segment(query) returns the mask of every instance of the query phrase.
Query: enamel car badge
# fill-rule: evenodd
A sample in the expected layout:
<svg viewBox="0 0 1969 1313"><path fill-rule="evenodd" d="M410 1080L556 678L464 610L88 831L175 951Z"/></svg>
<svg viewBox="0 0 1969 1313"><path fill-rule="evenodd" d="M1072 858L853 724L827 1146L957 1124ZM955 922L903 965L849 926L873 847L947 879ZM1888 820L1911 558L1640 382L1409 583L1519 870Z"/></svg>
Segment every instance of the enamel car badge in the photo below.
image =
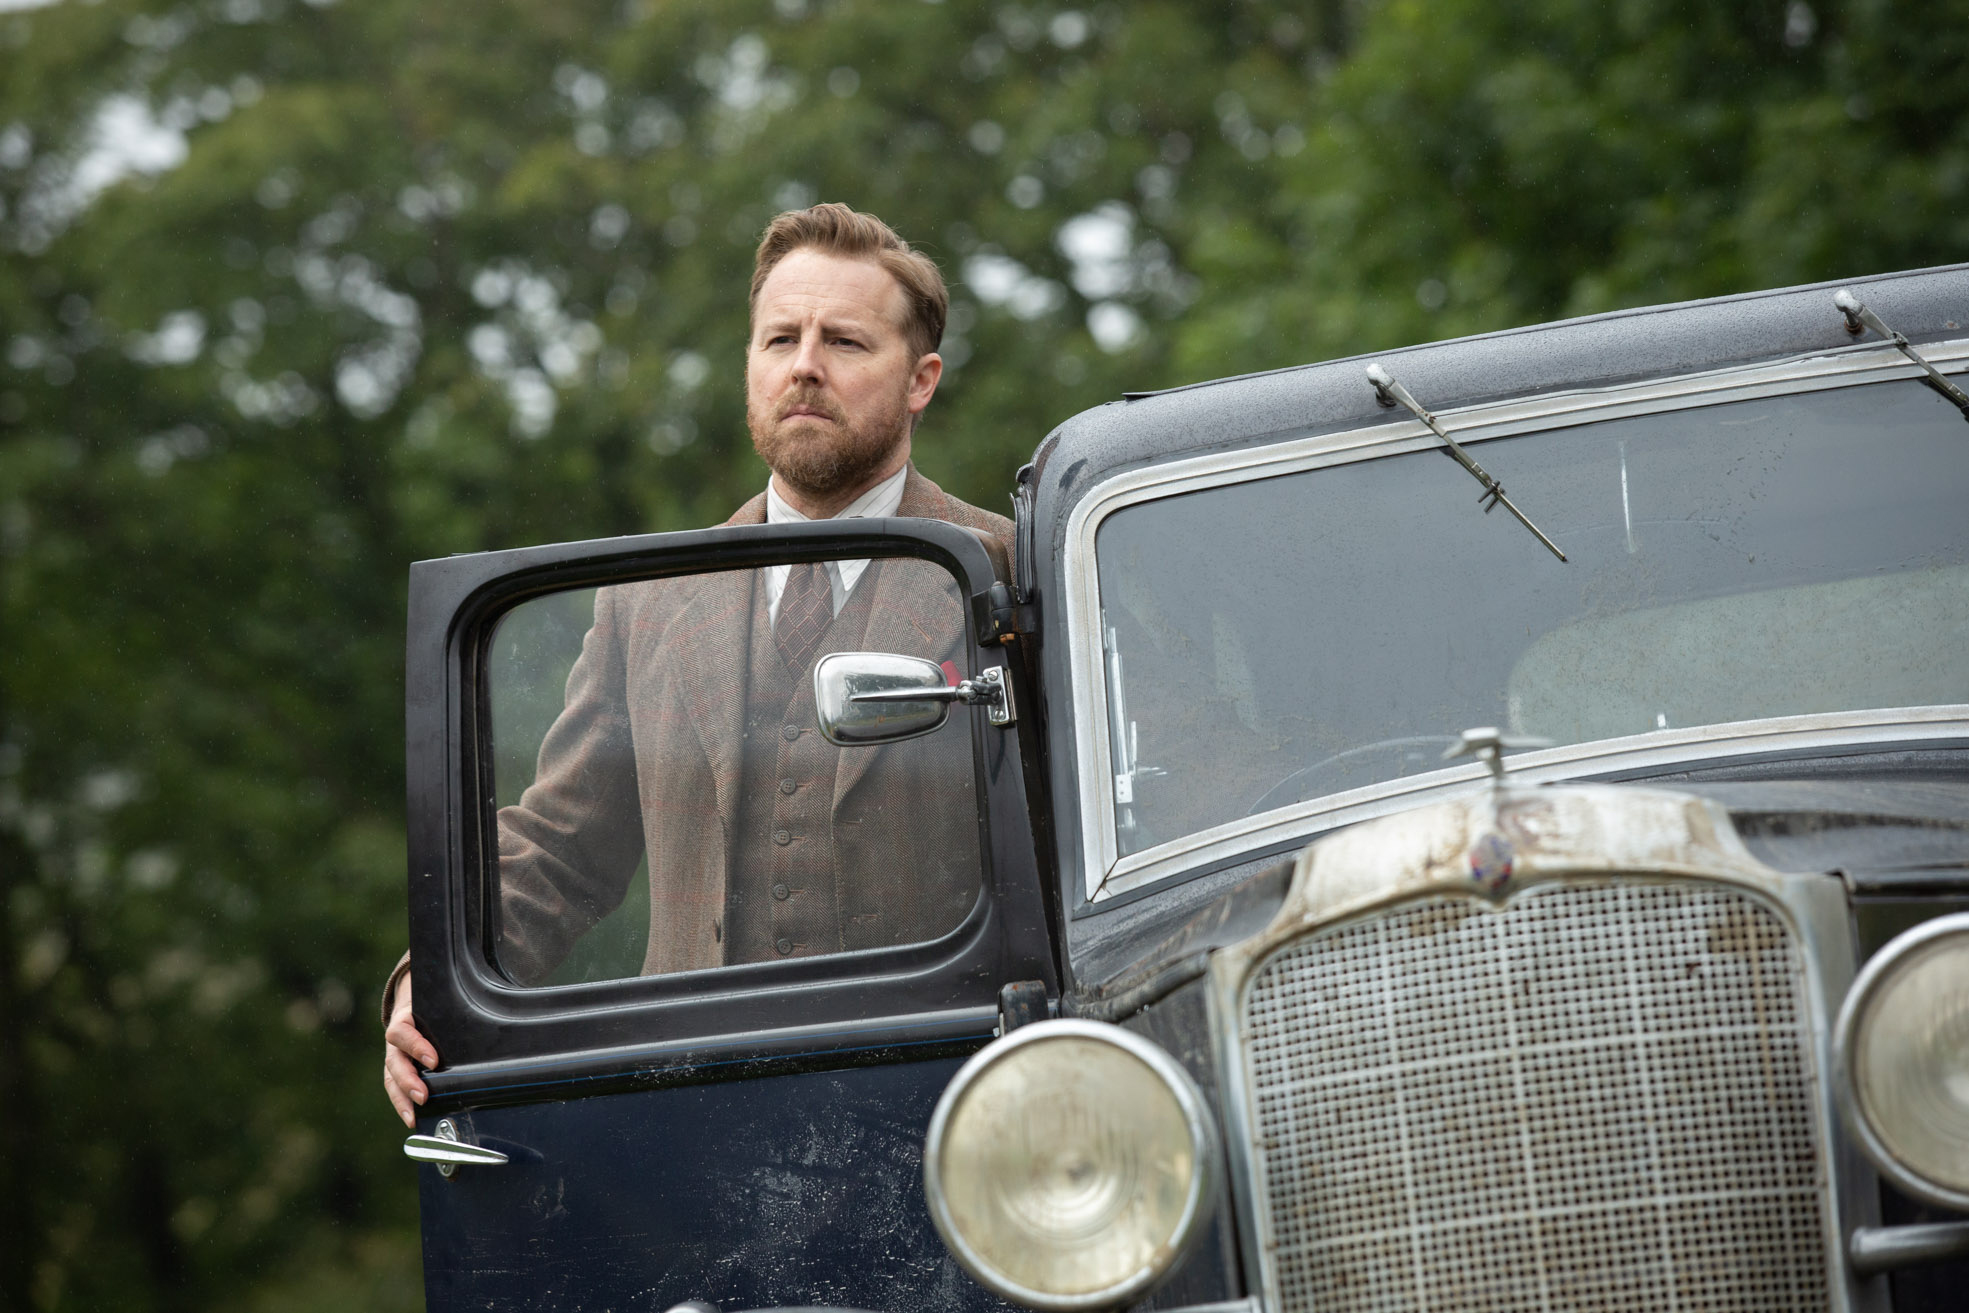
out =
<svg viewBox="0 0 1969 1313"><path fill-rule="evenodd" d="M1483 835L1471 845L1468 856L1473 881L1487 892L1495 893L1508 882L1512 873L1515 851L1510 841L1498 833L1491 832Z"/></svg>

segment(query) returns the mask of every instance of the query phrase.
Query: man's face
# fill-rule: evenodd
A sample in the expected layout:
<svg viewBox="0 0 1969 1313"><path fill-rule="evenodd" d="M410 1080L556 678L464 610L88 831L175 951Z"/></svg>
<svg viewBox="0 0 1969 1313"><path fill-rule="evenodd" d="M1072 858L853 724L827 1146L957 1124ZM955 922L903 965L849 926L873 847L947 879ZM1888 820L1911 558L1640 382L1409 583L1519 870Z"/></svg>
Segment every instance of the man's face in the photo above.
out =
<svg viewBox="0 0 1969 1313"><path fill-rule="evenodd" d="M904 293L894 278L877 263L805 249L786 255L770 272L755 304L746 370L748 423L756 449L785 486L809 499L828 501L854 494L907 460L912 419L928 405L940 375L941 359L933 353L917 358L903 333Z"/></svg>

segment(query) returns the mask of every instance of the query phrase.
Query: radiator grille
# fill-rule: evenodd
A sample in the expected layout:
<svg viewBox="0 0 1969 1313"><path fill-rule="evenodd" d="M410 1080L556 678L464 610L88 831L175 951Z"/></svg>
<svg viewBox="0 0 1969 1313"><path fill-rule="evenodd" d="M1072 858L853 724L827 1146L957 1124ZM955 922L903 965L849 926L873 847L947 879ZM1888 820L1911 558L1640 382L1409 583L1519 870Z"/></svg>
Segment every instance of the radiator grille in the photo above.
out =
<svg viewBox="0 0 1969 1313"><path fill-rule="evenodd" d="M1826 1309L1830 1298L1803 962L1785 921L1754 895L1718 883L1605 881L1534 886L1500 909L1475 898L1428 898L1289 943L1257 968L1242 1016L1259 1183L1266 1195L1277 1306L1285 1310Z"/></svg>

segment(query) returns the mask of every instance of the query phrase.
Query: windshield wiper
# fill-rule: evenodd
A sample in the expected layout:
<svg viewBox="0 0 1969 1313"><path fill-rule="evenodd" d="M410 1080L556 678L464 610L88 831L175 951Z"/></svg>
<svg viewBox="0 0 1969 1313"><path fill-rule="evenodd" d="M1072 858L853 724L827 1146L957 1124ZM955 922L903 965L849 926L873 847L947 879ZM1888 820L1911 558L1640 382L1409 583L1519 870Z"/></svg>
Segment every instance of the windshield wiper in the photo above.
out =
<svg viewBox="0 0 1969 1313"><path fill-rule="evenodd" d="M1366 366L1366 376L1375 389L1378 401L1387 406L1400 404L1411 412L1445 443L1450 453L1486 490L1480 501L1486 514L1501 503L1562 562L1568 559L1563 551L1519 510L1506 494L1501 484L1478 465L1458 442L1449 435L1433 414L1424 408L1403 385L1393 377L1376 361Z"/></svg>
<svg viewBox="0 0 1969 1313"><path fill-rule="evenodd" d="M1856 337L1867 328L1891 341L1896 348L1925 372L1924 382L1943 395L1963 412L1965 419L1969 419L1969 397L1914 348L1903 334L1890 328L1849 289L1841 289L1833 295L1835 303L1845 317L1847 331Z"/></svg>

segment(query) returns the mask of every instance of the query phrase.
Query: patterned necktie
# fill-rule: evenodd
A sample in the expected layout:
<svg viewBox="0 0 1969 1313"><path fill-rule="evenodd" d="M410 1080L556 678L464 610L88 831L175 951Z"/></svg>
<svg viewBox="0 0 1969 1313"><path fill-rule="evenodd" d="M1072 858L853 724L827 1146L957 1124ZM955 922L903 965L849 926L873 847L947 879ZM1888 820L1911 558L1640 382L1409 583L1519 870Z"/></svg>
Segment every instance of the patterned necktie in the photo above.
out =
<svg viewBox="0 0 1969 1313"><path fill-rule="evenodd" d="M790 671L797 675L805 671L815 654L824 632L833 618L832 589L823 563L792 564L780 601L774 629L776 643Z"/></svg>

